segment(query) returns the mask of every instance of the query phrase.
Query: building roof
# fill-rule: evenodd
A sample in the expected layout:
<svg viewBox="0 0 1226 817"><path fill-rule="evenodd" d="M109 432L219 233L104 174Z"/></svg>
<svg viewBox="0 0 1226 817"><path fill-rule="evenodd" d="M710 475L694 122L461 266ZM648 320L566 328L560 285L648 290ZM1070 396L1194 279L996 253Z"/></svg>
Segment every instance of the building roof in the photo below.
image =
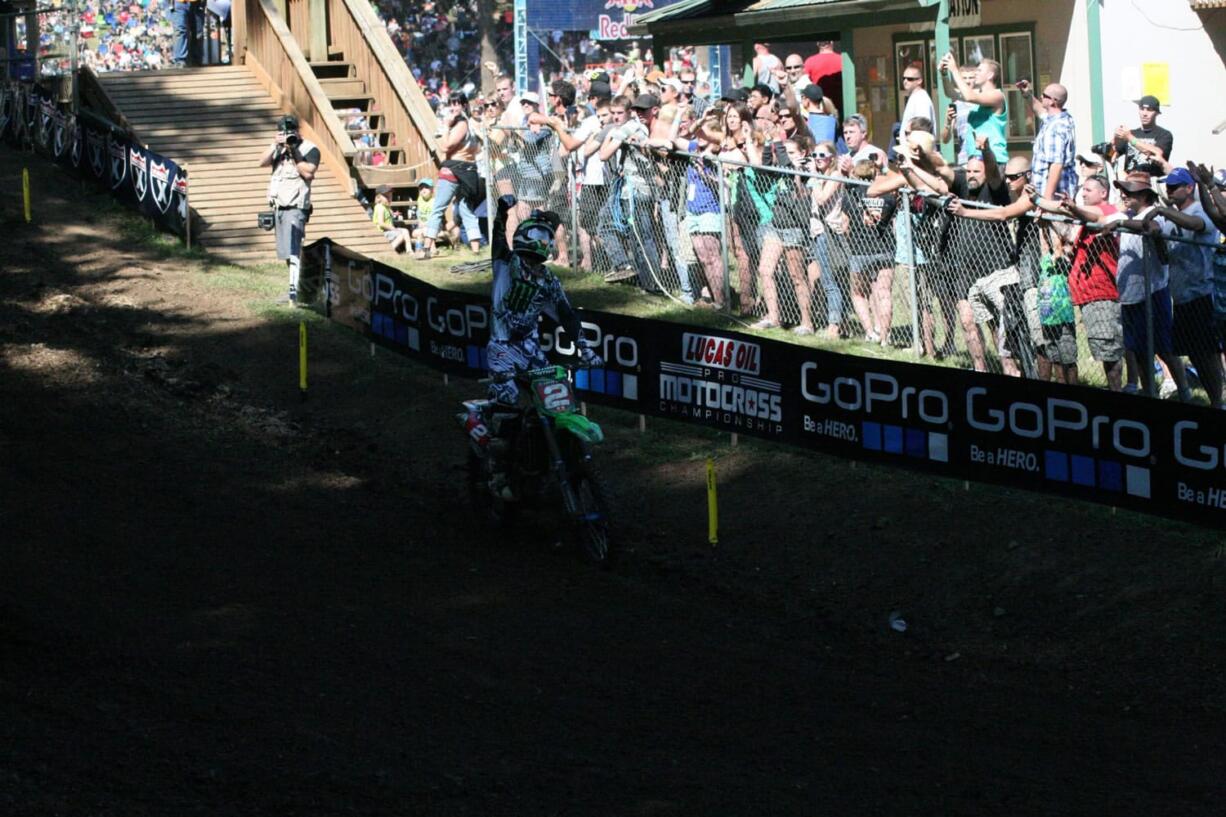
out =
<svg viewBox="0 0 1226 817"><path fill-rule="evenodd" d="M932 12L922 10L923 0L680 0L666 7L635 16L629 30L635 35L692 34L703 32L705 41L733 42L742 39L744 29L759 26L807 24L810 29L829 18L876 14L886 11L905 10L928 17Z"/></svg>
<svg viewBox="0 0 1226 817"><path fill-rule="evenodd" d="M1226 9L1226 0L1189 0L1189 4L1193 10Z"/></svg>

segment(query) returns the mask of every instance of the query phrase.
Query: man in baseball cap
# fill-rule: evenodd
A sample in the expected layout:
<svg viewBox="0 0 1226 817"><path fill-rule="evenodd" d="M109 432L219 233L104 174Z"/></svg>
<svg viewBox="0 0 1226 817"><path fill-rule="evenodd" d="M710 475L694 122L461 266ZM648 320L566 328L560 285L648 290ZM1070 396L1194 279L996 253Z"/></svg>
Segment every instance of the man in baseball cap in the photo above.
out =
<svg viewBox="0 0 1226 817"><path fill-rule="evenodd" d="M1181 398L1187 401L1189 394L1183 364L1174 347L1170 271L1170 250L1164 237L1175 232L1172 223L1158 206L1158 193L1153 189L1150 174L1135 170L1114 184L1122 193L1123 212L1106 219L1107 227L1117 225L1125 228L1119 232L1119 259L1116 278L1124 333L1124 344L1130 361L1129 370L1140 377L1143 393L1153 393L1153 353L1157 354L1167 365Z"/></svg>
<svg viewBox="0 0 1226 817"><path fill-rule="evenodd" d="M659 111L659 98L644 92L631 103L631 119L608 133L599 151L599 159L608 162L620 154L617 162L622 169L622 184L619 203L610 198L609 204L620 204L620 217L614 216L615 210L608 206L598 235L614 268L604 276L607 283L636 279L643 289L650 292L659 291L654 278L661 265L661 255L655 236L664 234L657 220L655 203L659 193L655 183L652 162L645 160L642 149L652 143L650 137L652 124Z"/></svg>
<svg viewBox="0 0 1226 817"><path fill-rule="evenodd" d="M1152 173L1161 171L1165 163L1170 160L1173 148L1173 136L1171 132L1157 125L1156 118L1161 112L1159 99L1152 95L1145 95L1138 100L1138 113L1141 126L1130 130L1122 124L1115 130L1114 141L1117 155L1125 155L1125 172L1144 170Z"/></svg>
<svg viewBox="0 0 1226 817"><path fill-rule="evenodd" d="M828 109L822 88L815 82L804 87L801 93L801 105L807 117L807 122L810 131L817 142L827 141L836 142L838 134L837 119Z"/></svg>

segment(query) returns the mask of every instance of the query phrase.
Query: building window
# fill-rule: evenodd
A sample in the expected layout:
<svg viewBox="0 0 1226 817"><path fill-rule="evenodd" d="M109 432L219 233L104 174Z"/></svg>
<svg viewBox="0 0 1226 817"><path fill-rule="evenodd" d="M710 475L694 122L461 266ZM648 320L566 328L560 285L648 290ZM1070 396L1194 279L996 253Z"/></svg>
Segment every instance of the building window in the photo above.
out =
<svg viewBox="0 0 1226 817"><path fill-rule="evenodd" d="M983 59L994 59L1001 63L1001 90L1005 93L1008 112L1007 138L1013 143L1033 140L1035 125L1029 103L1014 86L1018 80L1028 79L1035 84L1033 26L1019 28L1015 25L1002 27L989 27L951 31L950 46L960 65L975 65ZM929 33L902 32L894 34L895 78L900 78L906 65L917 61L923 63L929 89L935 100L938 79L937 66L940 56L935 53L935 38ZM897 110L900 115L906 104L901 92L901 82L897 81Z"/></svg>

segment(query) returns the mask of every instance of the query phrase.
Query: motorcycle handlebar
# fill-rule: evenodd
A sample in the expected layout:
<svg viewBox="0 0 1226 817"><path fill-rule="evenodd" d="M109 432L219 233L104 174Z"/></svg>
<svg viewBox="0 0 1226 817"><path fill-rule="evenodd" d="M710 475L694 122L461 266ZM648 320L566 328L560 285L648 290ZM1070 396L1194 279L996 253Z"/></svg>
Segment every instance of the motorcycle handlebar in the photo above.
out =
<svg viewBox="0 0 1226 817"><path fill-rule="evenodd" d="M589 370L593 367L584 365L566 364L557 364L557 366L551 366L540 369L532 369L519 372L504 372L478 379L478 383L482 384L503 383L510 381L518 377L529 379L534 375L549 372L559 366L570 373L582 370Z"/></svg>

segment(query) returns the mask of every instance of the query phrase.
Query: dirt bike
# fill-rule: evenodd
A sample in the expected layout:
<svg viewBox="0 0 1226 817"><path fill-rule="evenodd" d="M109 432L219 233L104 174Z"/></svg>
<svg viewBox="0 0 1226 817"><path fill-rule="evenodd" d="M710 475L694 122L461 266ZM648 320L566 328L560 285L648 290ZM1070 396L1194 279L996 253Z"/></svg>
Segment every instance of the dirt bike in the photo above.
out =
<svg viewBox="0 0 1226 817"><path fill-rule="evenodd" d="M487 522L498 529L510 526L520 511L530 507L545 507L558 501L584 554L594 562L607 567L612 561L609 493L594 464L591 448L605 438L600 426L579 413L567 367L547 366L514 375L521 384L519 407L502 406L490 400L467 400L457 418L469 438L467 469L468 491L474 506ZM505 477L505 484L497 485L494 462Z"/></svg>

